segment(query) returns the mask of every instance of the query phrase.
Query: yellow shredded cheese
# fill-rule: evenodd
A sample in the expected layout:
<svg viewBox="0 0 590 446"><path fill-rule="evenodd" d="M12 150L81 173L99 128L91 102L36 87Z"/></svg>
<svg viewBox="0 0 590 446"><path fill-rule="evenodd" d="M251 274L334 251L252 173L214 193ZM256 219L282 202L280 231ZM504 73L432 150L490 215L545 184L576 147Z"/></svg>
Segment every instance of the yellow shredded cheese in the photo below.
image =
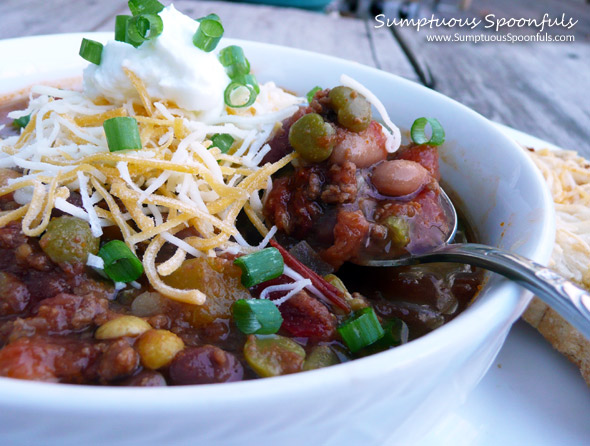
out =
<svg viewBox="0 0 590 446"><path fill-rule="evenodd" d="M160 279L177 270L188 256L211 256L231 243L240 246L241 237L236 227L237 216L243 210L261 234L269 234L262 217L259 194L268 188L270 175L291 162L297 155L291 154L275 163L258 166L269 148L265 144L277 123L295 111L299 99L271 84L261 85L260 99L244 113L223 116L214 122L201 122L196 114L176 108L175 104L153 101L142 82L132 71L124 70L139 96L138 102L112 103L104 99L92 102L79 92L37 87L26 111L32 117L19 136L0 140L0 166L21 169L22 177L9 180L0 190L0 196L18 193L21 207L0 214L0 227L20 218L24 234L38 237L47 227L54 207L88 220L95 236L100 236L103 226L118 226L125 243L135 252L144 252L142 262L151 287L170 299L201 306L207 297L199 290L181 290L170 287ZM109 152L102 126L106 119L132 115L138 123L143 149L135 151ZM211 147L211 136L217 133L228 133L237 141L229 155ZM155 260L165 243L177 246L174 255L158 265ZM73 191L81 195L83 207L77 207L66 201ZM192 228L192 233L183 239L173 235L184 228ZM242 246L245 253L251 246Z"/></svg>

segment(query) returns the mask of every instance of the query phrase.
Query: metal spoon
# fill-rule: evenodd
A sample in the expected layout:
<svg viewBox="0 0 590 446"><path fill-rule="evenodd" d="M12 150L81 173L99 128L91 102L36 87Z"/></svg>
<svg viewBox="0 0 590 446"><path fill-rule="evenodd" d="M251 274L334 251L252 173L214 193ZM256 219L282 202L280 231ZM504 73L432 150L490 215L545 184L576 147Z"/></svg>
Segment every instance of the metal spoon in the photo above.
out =
<svg viewBox="0 0 590 446"><path fill-rule="evenodd" d="M404 255L394 259L380 260L364 259L356 263L367 266L386 267L438 262L449 262L471 264L500 274L514 281L531 291L556 311L590 340L590 294L583 289L548 268L519 255L499 248L473 243L452 243L457 229L457 215L454 205L445 192L441 190L441 200L450 225L450 230L445 243L425 253Z"/></svg>

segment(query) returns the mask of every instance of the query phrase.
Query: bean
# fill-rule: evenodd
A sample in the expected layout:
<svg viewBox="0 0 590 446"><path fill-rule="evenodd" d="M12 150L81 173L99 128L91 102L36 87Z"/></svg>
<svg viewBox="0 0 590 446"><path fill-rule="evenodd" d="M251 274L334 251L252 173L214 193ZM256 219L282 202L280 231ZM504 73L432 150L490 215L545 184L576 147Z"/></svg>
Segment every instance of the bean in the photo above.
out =
<svg viewBox="0 0 590 446"><path fill-rule="evenodd" d="M138 295L133 301L131 305L131 310L134 315L142 317L152 316L163 312L165 308L164 298L159 293L146 291Z"/></svg>
<svg viewBox="0 0 590 446"><path fill-rule="evenodd" d="M269 377L283 375L301 371L306 354L304 349L294 341L288 338L277 335L258 337L250 334L244 347L244 355L246 360L252 369L261 377Z"/></svg>
<svg viewBox="0 0 590 446"><path fill-rule="evenodd" d="M292 125L289 131L289 142L296 152L300 154L302 158L310 162L320 162L325 160L330 157L335 143L335 131L331 124L325 122L319 114L314 113L310 113L303 116Z"/></svg>
<svg viewBox="0 0 590 446"><path fill-rule="evenodd" d="M371 178L373 184L381 194L391 196L404 196L415 192L422 188L430 179L430 175L426 169L416 162L404 160L394 160L390 161L385 161L379 164L374 168Z"/></svg>
<svg viewBox="0 0 590 446"><path fill-rule="evenodd" d="M139 355L129 344L126 340L121 339L111 343L101 357L98 367L98 373L101 378L106 381L113 381L131 376L137 368L139 364Z"/></svg>
<svg viewBox="0 0 590 446"><path fill-rule="evenodd" d="M88 223L81 219L69 216L62 216L51 220L44 235L41 238L39 243L44 252L56 263L68 263L72 264L79 263L85 264L89 253L97 254L99 249L99 238L93 236Z"/></svg>
<svg viewBox="0 0 590 446"><path fill-rule="evenodd" d="M367 129L372 119L371 106L369 102L361 95L356 91L348 87L339 86L329 91L329 98L331 99L333 108L337 113L337 119L339 124L343 127L354 132L360 132Z"/></svg>
<svg viewBox="0 0 590 446"><path fill-rule="evenodd" d="M361 132L357 133L341 128L337 128L336 142L329 162L335 164L344 164L347 160L353 163L360 168L369 167L387 158L387 153L385 145L386 140L380 125L373 121L369 127Z"/></svg>
<svg viewBox="0 0 590 446"><path fill-rule="evenodd" d="M169 364L173 359L184 347L184 342L175 334L167 330L159 330L152 329L145 332L138 340L136 344L136 348L139 352L142 364L149 369L156 370Z"/></svg>
<svg viewBox="0 0 590 446"><path fill-rule="evenodd" d="M173 384L178 384L182 385L191 384L204 384L239 381L243 379L243 367L237 358L232 354L212 345L204 345L197 347L189 347L178 353L171 363L169 370L170 378Z"/></svg>
<svg viewBox="0 0 590 446"><path fill-rule="evenodd" d="M149 323L137 317L125 315L109 321L98 328L95 334L95 338L100 340L111 339L126 336L131 337L138 336L151 329L152 328Z"/></svg>
<svg viewBox="0 0 590 446"><path fill-rule="evenodd" d="M163 375L158 372L150 370L143 370L135 375L121 382L121 385L126 386L156 387L165 386L167 385L166 381Z"/></svg>
<svg viewBox="0 0 590 446"><path fill-rule="evenodd" d="M303 366L303 370L310 370L317 369L340 363L338 356L328 345L318 345L313 348L305 361Z"/></svg>

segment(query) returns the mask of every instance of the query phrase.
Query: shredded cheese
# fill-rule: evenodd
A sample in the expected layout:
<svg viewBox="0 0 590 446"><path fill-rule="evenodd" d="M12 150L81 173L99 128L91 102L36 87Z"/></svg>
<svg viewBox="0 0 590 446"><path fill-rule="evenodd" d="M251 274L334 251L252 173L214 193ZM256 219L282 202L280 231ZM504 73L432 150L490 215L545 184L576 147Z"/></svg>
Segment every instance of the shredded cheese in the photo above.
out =
<svg viewBox="0 0 590 446"><path fill-rule="evenodd" d="M543 175L548 185L555 204L556 218L556 242L549 266L565 277L590 288L590 270L588 266L590 258L590 163L573 151L541 149L533 152L527 151Z"/></svg>
<svg viewBox="0 0 590 446"><path fill-rule="evenodd" d="M296 158L294 153L274 163L258 166L270 148L266 143L275 125L295 112L302 99L285 92L272 83L262 84L258 100L248 109L227 111L221 118L205 121L200 116L163 101L153 101L140 79L130 70L124 71L137 91L137 97L118 104L101 98L99 106L79 92L43 86L33 88L27 109L10 113L11 118L31 115L31 119L20 135L0 140L0 167L23 169L23 175L0 187L0 197L14 192L21 206L17 209L0 213L0 226L21 219L23 230L28 236L39 236L46 228L54 208L87 221L94 236L101 237L104 227L115 225L120 229L123 239L133 252L144 252L142 260L148 281L155 290L172 299L196 305L204 304L206 297L200 290L179 290L166 285L161 278L175 272L188 256L197 257L215 255L219 252L250 252L256 248L247 244L235 226L238 214L243 209L264 238L260 246L265 246L277 229L268 230L263 222L260 194L270 186L269 176ZM109 153L102 125L105 119L132 115L138 122L143 150ZM236 141L234 151L224 154L217 148L211 148L211 135L228 132ZM165 243L176 246L175 254L156 265L156 256ZM89 256L87 264L98 269L104 266L98 256ZM82 206L78 207L67 200L73 191L80 195ZM175 234L184 228L192 228L193 235L180 239Z"/></svg>
<svg viewBox="0 0 590 446"><path fill-rule="evenodd" d="M398 150L401 144L401 133L398 127L392 122L386 109L382 102L368 89L360 83L347 75L342 75L340 79L342 85L346 86L355 90L365 97L369 103L371 103L380 114L385 124L391 132L390 134L384 127L384 134L387 136L386 149L390 154Z"/></svg>

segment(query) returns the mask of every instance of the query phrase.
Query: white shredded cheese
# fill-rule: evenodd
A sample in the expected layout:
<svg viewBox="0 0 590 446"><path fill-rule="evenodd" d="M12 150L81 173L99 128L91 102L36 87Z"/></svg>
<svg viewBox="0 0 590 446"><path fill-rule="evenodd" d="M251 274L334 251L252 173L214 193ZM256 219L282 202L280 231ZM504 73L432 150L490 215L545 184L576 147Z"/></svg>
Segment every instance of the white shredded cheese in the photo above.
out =
<svg viewBox="0 0 590 446"><path fill-rule="evenodd" d="M91 253L89 253L86 265L100 270L104 270L104 261L102 258Z"/></svg>
<svg viewBox="0 0 590 446"><path fill-rule="evenodd" d="M387 140L386 145L386 149L390 154L398 150L401 144L401 133L399 129L391 120L385 107L379 99L368 89L360 83L347 75L343 74L340 79L341 84L355 90L365 97L375 108L381 116L386 126L390 129L391 133L385 132Z"/></svg>
<svg viewBox="0 0 590 446"><path fill-rule="evenodd" d="M103 233L98 215L97 215L90 197L88 193L88 178L83 174L85 173L79 171L77 174L79 183L79 189L82 201L83 207L86 211L90 225L91 231L94 237L100 237Z"/></svg>

